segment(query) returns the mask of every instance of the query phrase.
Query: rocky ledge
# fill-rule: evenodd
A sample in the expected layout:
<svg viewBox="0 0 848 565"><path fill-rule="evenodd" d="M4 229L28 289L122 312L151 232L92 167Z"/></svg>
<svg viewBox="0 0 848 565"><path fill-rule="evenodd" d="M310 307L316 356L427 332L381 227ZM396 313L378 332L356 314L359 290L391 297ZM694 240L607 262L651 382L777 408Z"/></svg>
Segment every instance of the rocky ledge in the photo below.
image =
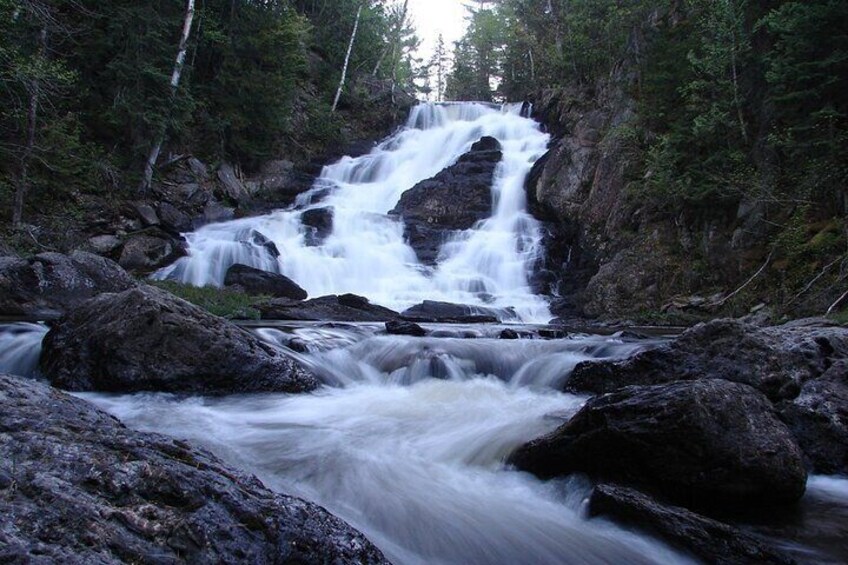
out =
<svg viewBox="0 0 848 565"><path fill-rule="evenodd" d="M56 387L74 391L134 392L145 391L216 394L275 391L280 392L304 392L318 387L315 377L280 351L246 331L158 288L143 285L117 294L103 294L81 305L56 323L44 339L41 361L42 371Z"/></svg>
<svg viewBox="0 0 848 565"><path fill-rule="evenodd" d="M132 431L86 402L32 381L0 374L0 563L278 563L379 564L388 563L379 550L357 531L316 504L267 490L256 478L228 469L211 454L169 437Z"/></svg>

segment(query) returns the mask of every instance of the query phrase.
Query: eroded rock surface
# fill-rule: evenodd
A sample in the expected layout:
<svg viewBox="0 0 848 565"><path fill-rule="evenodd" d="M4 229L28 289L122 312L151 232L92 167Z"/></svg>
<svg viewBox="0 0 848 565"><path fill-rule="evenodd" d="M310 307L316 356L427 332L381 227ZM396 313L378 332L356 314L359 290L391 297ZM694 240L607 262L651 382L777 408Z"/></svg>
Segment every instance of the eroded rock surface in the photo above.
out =
<svg viewBox="0 0 848 565"><path fill-rule="evenodd" d="M214 456L178 440L129 430L114 418L83 401L36 382L0 374L0 563L288 563L377 564L388 563L380 552L358 531L313 503L267 490L257 479L227 468Z"/></svg>

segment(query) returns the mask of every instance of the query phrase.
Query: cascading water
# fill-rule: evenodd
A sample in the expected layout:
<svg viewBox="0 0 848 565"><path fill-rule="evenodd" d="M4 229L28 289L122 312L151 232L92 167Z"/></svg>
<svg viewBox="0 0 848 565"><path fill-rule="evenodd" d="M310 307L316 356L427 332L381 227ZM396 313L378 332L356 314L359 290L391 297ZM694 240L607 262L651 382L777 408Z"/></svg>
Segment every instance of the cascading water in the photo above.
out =
<svg viewBox="0 0 848 565"><path fill-rule="evenodd" d="M538 223L527 214L523 183L532 165L545 151L549 137L531 120L520 116L520 105L497 107L475 103L441 105L421 104L413 108L406 127L377 146L371 153L357 158L346 157L325 168L312 190L302 195L292 208L263 216L207 226L187 235L189 255L154 275L196 285L222 285L227 268L236 262L287 275L307 290L312 297L349 292L367 297L373 302L399 311L427 299L483 306L481 296L486 295L487 306L498 308L514 307L523 321L546 321L551 317L545 301L533 294L528 283L528 270L539 255L541 237ZM504 157L497 169L492 189L493 215L444 244L435 269L420 265L413 250L404 242L402 222L386 214L395 207L403 192L452 164L484 135L501 141ZM319 245L310 245L310 229L301 222L303 211L330 206L334 214L332 233ZM249 238L253 229L269 238L282 253L278 260Z"/></svg>

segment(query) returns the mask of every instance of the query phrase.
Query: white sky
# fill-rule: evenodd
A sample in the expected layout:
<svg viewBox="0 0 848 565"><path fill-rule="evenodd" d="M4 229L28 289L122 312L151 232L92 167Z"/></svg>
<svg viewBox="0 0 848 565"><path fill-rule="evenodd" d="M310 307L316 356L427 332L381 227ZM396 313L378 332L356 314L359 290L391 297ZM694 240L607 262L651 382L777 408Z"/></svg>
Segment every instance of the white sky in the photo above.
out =
<svg viewBox="0 0 848 565"><path fill-rule="evenodd" d="M466 24L464 17L466 13L462 0L409 0L409 8L418 36L422 39L422 43L419 54L425 61L431 57L439 34L443 34L446 49L451 53L453 48L453 42L459 39L463 34Z"/></svg>

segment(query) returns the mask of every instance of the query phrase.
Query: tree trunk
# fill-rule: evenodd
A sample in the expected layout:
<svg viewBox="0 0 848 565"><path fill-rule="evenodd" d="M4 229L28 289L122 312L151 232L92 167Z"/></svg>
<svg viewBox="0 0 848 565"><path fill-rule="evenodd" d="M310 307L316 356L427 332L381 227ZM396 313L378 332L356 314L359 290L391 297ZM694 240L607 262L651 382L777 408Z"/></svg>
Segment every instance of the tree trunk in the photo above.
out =
<svg viewBox="0 0 848 565"><path fill-rule="evenodd" d="M175 62L170 83L172 99L176 97L186 57L188 41L191 31L195 8L195 0L187 0L187 5L183 29L179 45L178 53ZM166 129L166 125L163 124L152 147L145 163L142 181L138 191L142 194L146 194L150 187L155 166L165 139Z"/></svg>
<svg viewBox="0 0 848 565"><path fill-rule="evenodd" d="M355 39L362 9L361 3L357 11L357 12L354 26L346 54L343 67L340 82L335 97L332 108L332 112L335 112L344 86L350 57Z"/></svg>
<svg viewBox="0 0 848 565"><path fill-rule="evenodd" d="M30 82L29 93L29 102L27 114L27 124L25 148L20 160L20 173L14 197L12 222L13 226L18 226L22 223L24 202L29 186L28 176L30 163L34 152L37 123L41 92L41 83L38 73ZM45 26L39 33L39 49L37 57L39 68L46 55L47 47L47 30Z"/></svg>

